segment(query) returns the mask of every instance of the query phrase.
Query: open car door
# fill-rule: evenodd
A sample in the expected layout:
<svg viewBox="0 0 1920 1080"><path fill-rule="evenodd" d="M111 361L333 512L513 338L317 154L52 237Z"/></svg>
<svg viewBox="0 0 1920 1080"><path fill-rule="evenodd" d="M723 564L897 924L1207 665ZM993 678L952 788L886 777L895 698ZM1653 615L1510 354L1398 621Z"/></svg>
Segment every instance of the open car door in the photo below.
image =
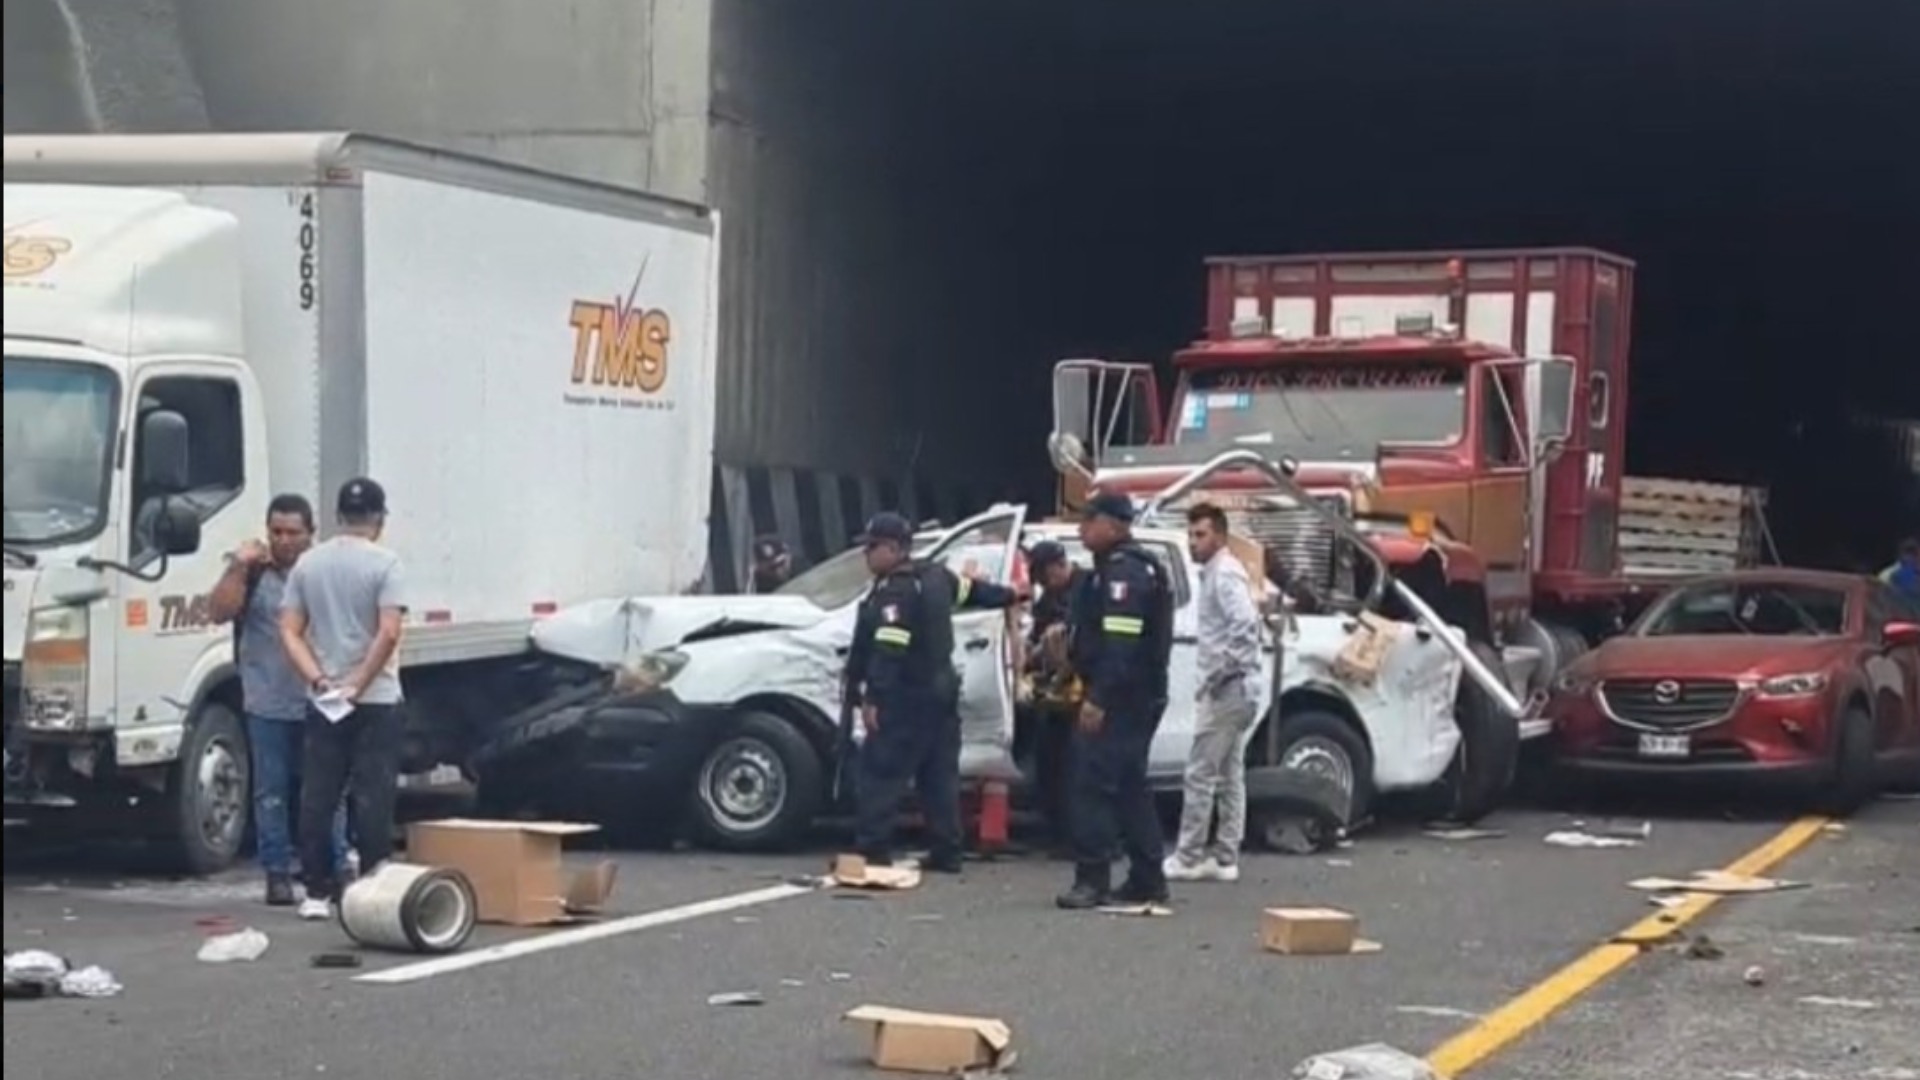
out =
<svg viewBox="0 0 1920 1080"><path fill-rule="evenodd" d="M1015 715L1016 640L1008 613L999 610L971 611L956 609L953 624L956 669L961 673L960 717L962 741L961 776L972 779L1017 780L1019 775L1012 756ZM1022 571L1020 543L1026 516L1025 506L1000 504L957 525L927 552L926 559L946 566L964 580L981 580L1012 587Z"/></svg>

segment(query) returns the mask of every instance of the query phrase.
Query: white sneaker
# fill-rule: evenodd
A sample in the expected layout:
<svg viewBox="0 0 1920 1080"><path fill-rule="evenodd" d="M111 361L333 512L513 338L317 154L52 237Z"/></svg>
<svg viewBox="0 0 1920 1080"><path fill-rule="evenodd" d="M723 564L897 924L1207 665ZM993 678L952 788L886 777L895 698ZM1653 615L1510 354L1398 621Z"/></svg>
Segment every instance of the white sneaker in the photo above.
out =
<svg viewBox="0 0 1920 1080"><path fill-rule="evenodd" d="M1211 859L1205 859L1198 863L1188 864L1177 855L1170 855L1163 861L1163 874L1169 881L1195 882L1213 879L1217 876L1219 869Z"/></svg>
<svg viewBox="0 0 1920 1080"><path fill-rule="evenodd" d="M1216 861L1213 865L1213 879L1225 883L1237 882L1240 878L1240 866L1236 863L1220 863Z"/></svg>
<svg viewBox="0 0 1920 1080"><path fill-rule="evenodd" d="M323 899L312 897L308 897L301 902L298 909L298 917L305 921L327 921L333 917L333 908L331 903Z"/></svg>

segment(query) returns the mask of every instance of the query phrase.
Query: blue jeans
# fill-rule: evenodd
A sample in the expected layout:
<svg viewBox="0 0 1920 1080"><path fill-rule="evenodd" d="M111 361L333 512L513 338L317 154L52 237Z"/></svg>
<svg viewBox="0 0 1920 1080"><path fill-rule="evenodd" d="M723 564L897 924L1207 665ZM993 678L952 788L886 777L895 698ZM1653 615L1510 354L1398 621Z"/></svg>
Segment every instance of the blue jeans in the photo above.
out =
<svg viewBox="0 0 1920 1080"><path fill-rule="evenodd" d="M292 829L294 798L301 781L306 720L283 720L248 716L248 730L251 749L258 856L263 870L271 876L292 876L295 850ZM344 869L346 857L346 808L343 800L333 820L331 847L336 871Z"/></svg>

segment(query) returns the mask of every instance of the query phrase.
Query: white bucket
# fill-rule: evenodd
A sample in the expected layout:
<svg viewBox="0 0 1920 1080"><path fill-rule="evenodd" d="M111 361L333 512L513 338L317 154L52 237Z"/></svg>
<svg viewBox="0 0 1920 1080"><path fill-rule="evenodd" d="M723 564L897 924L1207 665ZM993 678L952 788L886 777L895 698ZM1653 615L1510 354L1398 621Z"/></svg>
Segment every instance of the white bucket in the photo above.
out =
<svg viewBox="0 0 1920 1080"><path fill-rule="evenodd" d="M340 925L349 937L365 947L441 955L459 950L469 939L476 923L477 907L472 886L466 877L458 871L390 861L346 888L338 908Z"/></svg>

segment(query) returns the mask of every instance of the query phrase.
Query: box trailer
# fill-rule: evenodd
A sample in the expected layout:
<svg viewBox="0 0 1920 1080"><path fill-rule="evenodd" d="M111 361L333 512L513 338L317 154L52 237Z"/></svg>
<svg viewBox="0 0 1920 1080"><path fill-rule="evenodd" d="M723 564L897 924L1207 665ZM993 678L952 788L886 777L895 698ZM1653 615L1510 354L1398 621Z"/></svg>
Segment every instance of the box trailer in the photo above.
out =
<svg viewBox="0 0 1920 1080"><path fill-rule="evenodd" d="M229 632L208 618L208 599L228 552L259 533L275 493L305 494L328 516L334 490L349 476L374 475L388 490L392 511L385 539L405 560L410 607L402 659L409 700L409 768L459 762L475 731L514 700L512 686L535 619L592 598L680 593L704 572L714 419L718 218L708 209L618 188L358 134L8 137L5 151L7 800L40 816L90 803L143 803L141 824L174 840L190 869L210 869L232 858L247 823L246 750Z"/></svg>

